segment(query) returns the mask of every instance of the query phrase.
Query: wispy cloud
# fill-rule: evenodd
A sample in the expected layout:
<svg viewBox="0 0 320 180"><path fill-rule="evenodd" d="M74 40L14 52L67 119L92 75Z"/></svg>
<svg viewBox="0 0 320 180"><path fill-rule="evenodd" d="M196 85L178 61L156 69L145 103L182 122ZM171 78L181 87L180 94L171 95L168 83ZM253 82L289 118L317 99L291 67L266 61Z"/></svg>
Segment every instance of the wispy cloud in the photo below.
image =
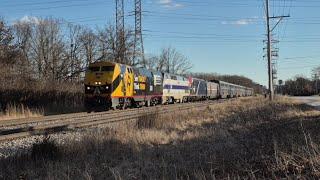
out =
<svg viewBox="0 0 320 180"><path fill-rule="evenodd" d="M184 7L184 5L180 3L174 2L174 0L158 0L158 3L162 5L163 7L172 9L173 8L179 8Z"/></svg>
<svg viewBox="0 0 320 180"><path fill-rule="evenodd" d="M221 24L226 25L237 25L241 26L253 24L260 18L258 17L251 17L253 18L238 19L240 20L230 21L222 21Z"/></svg>

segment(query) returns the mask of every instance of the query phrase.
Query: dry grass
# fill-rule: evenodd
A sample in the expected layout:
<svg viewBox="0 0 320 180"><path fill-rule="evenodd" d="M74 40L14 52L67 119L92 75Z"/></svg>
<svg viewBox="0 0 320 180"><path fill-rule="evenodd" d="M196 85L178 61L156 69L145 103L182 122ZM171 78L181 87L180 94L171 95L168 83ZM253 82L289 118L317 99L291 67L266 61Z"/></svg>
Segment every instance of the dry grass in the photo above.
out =
<svg viewBox="0 0 320 180"><path fill-rule="evenodd" d="M34 160L31 155L24 155L0 161L0 178L9 179L23 178L28 179L172 179L253 179L270 178L274 179L285 178L319 178L320 162L320 140L319 135L320 121L320 112L308 106L299 104L286 99L279 99L272 103L260 98L247 98L209 106L204 111L192 110L162 115L157 113L149 115L143 114L136 124L123 123L116 128L109 128L91 132L80 142L71 141L58 147L61 154L58 159L50 159Z"/></svg>
<svg viewBox="0 0 320 180"><path fill-rule="evenodd" d="M3 89L0 89L0 114L18 114L18 116L37 114L50 115L67 113L82 112L85 110L83 104L84 93L75 91L73 87L61 86L61 85L55 88L61 88L61 90L42 90L44 89L36 90ZM83 89L80 85L77 89Z"/></svg>
<svg viewBox="0 0 320 180"><path fill-rule="evenodd" d="M15 119L19 119L33 117L39 117L44 115L44 114L43 110L39 109L31 109L27 107L26 108L23 104L17 105L13 104L9 104L6 108L6 110L4 113L0 113L0 121L3 120Z"/></svg>

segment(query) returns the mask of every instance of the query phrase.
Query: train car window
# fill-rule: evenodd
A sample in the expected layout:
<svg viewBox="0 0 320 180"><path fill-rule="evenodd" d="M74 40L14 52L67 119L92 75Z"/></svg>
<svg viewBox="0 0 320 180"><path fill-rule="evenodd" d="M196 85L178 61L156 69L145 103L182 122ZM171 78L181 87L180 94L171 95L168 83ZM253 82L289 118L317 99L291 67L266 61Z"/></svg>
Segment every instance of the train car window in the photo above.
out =
<svg viewBox="0 0 320 180"><path fill-rule="evenodd" d="M171 76L172 81L173 80L177 80L177 77L175 76Z"/></svg>
<svg viewBox="0 0 320 180"><path fill-rule="evenodd" d="M109 72L114 71L114 66L103 66L101 69L101 71L105 72Z"/></svg>
<svg viewBox="0 0 320 180"><path fill-rule="evenodd" d="M100 67L90 67L89 66L88 71L92 72L96 72L100 71Z"/></svg>

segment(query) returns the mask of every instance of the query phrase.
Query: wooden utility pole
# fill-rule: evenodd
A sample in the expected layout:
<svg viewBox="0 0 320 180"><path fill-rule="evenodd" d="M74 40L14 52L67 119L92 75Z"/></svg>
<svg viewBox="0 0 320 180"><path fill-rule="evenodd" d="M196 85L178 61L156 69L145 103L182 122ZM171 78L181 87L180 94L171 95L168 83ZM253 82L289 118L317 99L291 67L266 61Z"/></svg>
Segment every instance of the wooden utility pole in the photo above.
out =
<svg viewBox="0 0 320 180"><path fill-rule="evenodd" d="M269 12L270 11L269 4L269 0L266 0L266 12L267 30L267 34L268 38L267 43L267 49L268 67L268 72L269 90L269 99L272 101L274 98L273 78L272 60L271 43L272 39L271 38L271 34L272 32L281 21L282 19L286 17L291 17L289 16L278 16L270 17ZM270 29L270 19L278 19L278 21L272 29Z"/></svg>
<svg viewBox="0 0 320 180"><path fill-rule="evenodd" d="M270 100L273 100L274 98L273 79L272 76L272 67L271 60L272 62L271 49L271 39L270 24L269 7L269 0L266 0L266 9L267 27L267 39L268 37L267 44L267 49L268 67L268 74L269 92L269 96Z"/></svg>

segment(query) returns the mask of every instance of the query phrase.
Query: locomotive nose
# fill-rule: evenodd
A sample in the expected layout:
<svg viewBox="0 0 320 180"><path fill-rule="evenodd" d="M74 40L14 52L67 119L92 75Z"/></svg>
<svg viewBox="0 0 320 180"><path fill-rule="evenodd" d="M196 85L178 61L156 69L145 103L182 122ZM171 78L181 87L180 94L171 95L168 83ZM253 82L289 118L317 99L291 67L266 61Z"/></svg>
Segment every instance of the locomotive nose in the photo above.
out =
<svg viewBox="0 0 320 180"><path fill-rule="evenodd" d="M100 88L98 87L96 87L94 91L94 95L100 95L101 93Z"/></svg>

